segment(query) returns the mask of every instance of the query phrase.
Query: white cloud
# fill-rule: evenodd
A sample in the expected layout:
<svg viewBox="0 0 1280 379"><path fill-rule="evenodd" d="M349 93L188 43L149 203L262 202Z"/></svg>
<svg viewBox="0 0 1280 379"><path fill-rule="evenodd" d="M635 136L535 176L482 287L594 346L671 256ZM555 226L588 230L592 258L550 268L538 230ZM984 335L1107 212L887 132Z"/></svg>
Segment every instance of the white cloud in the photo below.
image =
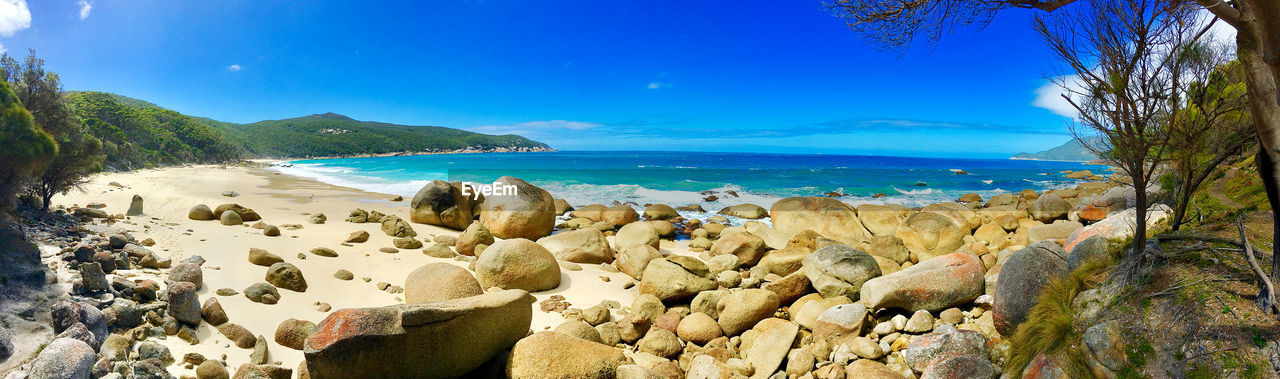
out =
<svg viewBox="0 0 1280 379"><path fill-rule="evenodd" d="M647 85L647 89L654 90L673 87L674 85L673 83L663 82L658 82L654 81L656 82L651 82Z"/></svg>
<svg viewBox="0 0 1280 379"><path fill-rule="evenodd" d="M78 14L80 20L85 20L90 14L92 8L92 4L85 0L81 0L76 3L81 7Z"/></svg>
<svg viewBox="0 0 1280 379"><path fill-rule="evenodd" d="M227 67L227 71L233 72L237 72L241 70L241 66L237 64L234 64Z"/></svg>
<svg viewBox="0 0 1280 379"><path fill-rule="evenodd" d="M588 122L560 120L548 120L544 121L537 121L517 123L508 125L493 125L468 128L466 129L473 132L488 134L512 134L525 135L567 130L578 131L591 129L603 126L603 124Z"/></svg>
<svg viewBox="0 0 1280 379"><path fill-rule="evenodd" d="M1234 48L1236 40L1236 29L1223 20L1217 20L1211 27L1207 37L1214 42L1215 45L1231 47L1233 48L1228 50L1234 52ZM1200 10L1198 16L1198 21L1202 26L1213 20L1215 16L1210 12L1206 10Z"/></svg>
<svg viewBox="0 0 1280 379"><path fill-rule="evenodd" d="M12 36L15 32L29 28L31 21L31 15L25 0L0 0L0 36Z"/></svg>
<svg viewBox="0 0 1280 379"><path fill-rule="evenodd" d="M1078 116L1078 112L1062 95L1067 93L1062 86L1064 85L1076 87L1082 87L1079 77L1075 75L1070 75L1057 78L1048 81L1043 85L1035 90L1035 98L1031 105L1049 110L1056 114L1066 117L1075 118Z"/></svg>

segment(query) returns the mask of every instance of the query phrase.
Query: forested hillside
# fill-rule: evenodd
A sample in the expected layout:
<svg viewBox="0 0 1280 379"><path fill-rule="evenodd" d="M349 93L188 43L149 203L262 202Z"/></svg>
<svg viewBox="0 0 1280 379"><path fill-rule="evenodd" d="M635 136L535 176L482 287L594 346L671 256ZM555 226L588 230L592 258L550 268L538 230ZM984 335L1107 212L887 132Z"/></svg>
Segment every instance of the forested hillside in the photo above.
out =
<svg viewBox="0 0 1280 379"><path fill-rule="evenodd" d="M67 97L91 134L102 140L106 166L116 169L126 169L184 163L213 163L245 158L280 158L457 151L534 151L551 150L547 145L515 135L494 136L437 126L409 126L357 120L331 113L280 120L263 121L247 124L228 123L206 118L187 116L142 100L101 92L68 92Z"/></svg>
<svg viewBox="0 0 1280 379"><path fill-rule="evenodd" d="M437 126L411 126L365 121L358 121L342 115L327 113L281 120L262 121L249 124L237 124L201 119L205 123L228 135L254 157L310 157L361 154L382 154L402 152L436 152L466 150L489 151L538 151L551 149L547 145L515 135L494 136Z"/></svg>
<svg viewBox="0 0 1280 379"><path fill-rule="evenodd" d="M230 142L215 130L193 118L143 101L113 94L97 92L69 92L67 97L91 134L102 140L106 166L117 169L127 169L179 163L206 163L226 161L243 157L244 149Z"/></svg>

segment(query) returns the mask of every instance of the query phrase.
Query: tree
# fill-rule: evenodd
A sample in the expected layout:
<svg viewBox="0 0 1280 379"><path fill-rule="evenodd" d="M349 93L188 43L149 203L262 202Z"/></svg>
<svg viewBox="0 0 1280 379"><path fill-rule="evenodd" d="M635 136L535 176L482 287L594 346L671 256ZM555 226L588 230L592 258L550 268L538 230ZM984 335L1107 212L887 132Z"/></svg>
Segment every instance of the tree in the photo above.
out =
<svg viewBox="0 0 1280 379"><path fill-rule="evenodd" d="M5 147L0 149L0 209L9 209L14 206L17 193L29 177L43 168L57 153L57 146L51 136L35 125L32 116L21 104L8 83L0 82L0 143Z"/></svg>
<svg viewBox="0 0 1280 379"><path fill-rule="evenodd" d="M1136 215L1133 249L1134 256L1142 257L1146 239L1148 200L1148 186L1168 154L1171 121L1182 111L1181 91L1194 65L1185 52L1195 47L1207 26L1197 24L1193 10L1176 0L1094 0L1085 6L1052 15L1037 15L1033 28L1049 46L1056 58L1066 66L1072 79L1057 79L1066 92L1062 97L1077 110L1079 122L1072 124L1072 132L1080 142L1089 140L1088 136L1101 136L1097 143L1084 145L1127 175L1135 189Z"/></svg>
<svg viewBox="0 0 1280 379"><path fill-rule="evenodd" d="M1168 127L1170 136L1169 165L1172 169L1170 186L1175 204L1171 228L1176 231L1186 222L1186 214L1194 194L1204 181L1226 161L1241 154L1250 142L1256 140L1252 123L1246 110L1246 94L1239 62L1221 63L1225 56L1219 50L1204 44L1186 50L1183 54L1192 63L1187 71L1195 80L1181 94L1187 101L1182 111L1172 117Z"/></svg>
<svg viewBox="0 0 1280 379"><path fill-rule="evenodd" d="M29 191L40 197L44 211L49 208L52 197L58 193L64 193L87 182L88 175L101 171L103 158L101 141L89 134L63 94L59 76L44 69L44 60L37 58L34 49L30 51L21 65L6 53L0 56L0 66L4 79L14 87L17 96L23 105L31 114L36 124L54 138L59 148L59 153L29 185Z"/></svg>
<svg viewBox="0 0 1280 379"><path fill-rule="evenodd" d="M1259 174L1266 188L1274 219L1280 219L1280 162L1280 28L1280 0L1185 0L1193 2L1236 29L1236 55L1241 64L1248 96L1249 109L1260 146L1258 157ZM830 0L826 7L837 16L844 19L849 27L882 46L888 48L907 46L918 37L924 37L935 43L943 33L957 26L986 26L999 11L1016 8L1053 12L1075 2L1075 0ZM1280 282L1280 244L1273 244L1272 282ZM1280 223L1273 223L1273 240L1280 240Z"/></svg>

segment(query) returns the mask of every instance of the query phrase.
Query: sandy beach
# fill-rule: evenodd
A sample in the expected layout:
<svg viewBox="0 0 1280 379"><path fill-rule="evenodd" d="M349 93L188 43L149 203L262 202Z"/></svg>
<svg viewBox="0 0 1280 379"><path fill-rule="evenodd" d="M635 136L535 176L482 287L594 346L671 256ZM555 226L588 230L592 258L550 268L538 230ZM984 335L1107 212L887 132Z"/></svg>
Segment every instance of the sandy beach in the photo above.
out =
<svg viewBox="0 0 1280 379"><path fill-rule="evenodd" d="M270 361L291 369L304 359L301 351L278 345L271 336L282 321L293 318L319 323L329 313L318 310L318 303L327 303L334 309L372 307L403 303L403 294L391 294L374 286L380 282L401 286L409 272L428 263L445 262L466 268L466 261L426 256L418 249L403 249L393 254L379 252L379 248L392 246L392 238L380 232L377 224L356 224L343 221L352 208L374 210L408 219L408 200L393 202L389 195L330 185L313 180L278 173L269 169L228 166L195 166L143 170L97 175L82 191L55 198L56 206L84 206L90 203L104 203L109 214L125 213L135 193L145 200L145 216L131 217L113 225L92 225L88 228L110 234L124 230L139 240L150 238L156 242L150 249L177 262L196 254L204 258L204 285L198 292L201 300L216 296L230 319L270 342ZM556 289L532 294L540 301L560 294L575 307L586 308L607 299L630 305L636 291L623 289L623 284L633 280L625 274L605 271L597 265L583 264L580 271L562 270L562 284ZM217 296L214 291L225 287L242 292L249 285L264 281L266 267L253 265L246 259L250 248L264 249L299 267L310 287L302 293L282 289L279 304L269 305L252 302L243 295ZM240 349L204 322L198 328L199 345L191 345L173 335L161 341L179 361L185 353L196 352L213 359L225 356L229 368L248 363L252 349ZM223 226L217 221L188 220L187 211L195 204L214 206L233 202L256 210L269 225L299 224L301 229L281 227L282 236L268 237L248 223L241 226ZM535 307L532 331L546 330L564 322L559 313L542 312ZM459 235L460 231L414 223L419 239L430 240L432 236ZM166 277L154 270L121 270L117 274L162 282ZM345 246L341 243L352 231L369 230L370 240ZM331 259L305 253L316 247L329 247L340 255ZM663 250L687 255L687 249L664 239ZM342 281L332 275L341 268L354 272L355 280ZM320 212L329 217L326 224L310 224L309 217ZM170 367L172 373L179 376L194 373L180 364ZM221 196L224 191L237 191L238 197Z"/></svg>

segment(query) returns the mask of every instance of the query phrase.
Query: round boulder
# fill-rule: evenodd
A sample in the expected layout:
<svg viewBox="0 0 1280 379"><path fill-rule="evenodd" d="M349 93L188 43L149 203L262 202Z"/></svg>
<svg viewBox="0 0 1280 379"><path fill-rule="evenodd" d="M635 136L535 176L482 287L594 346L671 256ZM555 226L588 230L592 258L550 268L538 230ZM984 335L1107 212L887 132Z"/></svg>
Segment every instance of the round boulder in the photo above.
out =
<svg viewBox="0 0 1280 379"><path fill-rule="evenodd" d="M474 218L472 212L474 198L463 194L461 182L454 184L441 180L435 180L423 186L415 195L410 204L410 218L411 222L442 226L458 230L466 229L472 222ZM469 192L474 188L468 188Z"/></svg>
<svg viewBox="0 0 1280 379"><path fill-rule="evenodd" d="M490 246L481 253L475 263L476 276L483 288L496 287L507 289L521 289L532 292L554 289L559 286L561 279L559 265L550 251L535 242L520 238L499 241Z"/></svg>
<svg viewBox="0 0 1280 379"><path fill-rule="evenodd" d="M503 176L493 183L495 192L501 192L486 197L485 201L481 204L482 208L480 219L493 235L499 238L510 239L516 238L535 239L550 235L555 224L554 198L546 191L515 177Z"/></svg>
<svg viewBox="0 0 1280 379"><path fill-rule="evenodd" d="M863 284L868 280L881 276L881 270L879 265L873 257L859 250L845 245L835 244L821 248L805 257L803 261L803 272L813 286L824 297L830 298L845 296L851 299L856 299Z"/></svg>
<svg viewBox="0 0 1280 379"><path fill-rule="evenodd" d="M581 229L575 231L565 232L538 239L537 243L551 252L557 259L577 263L596 264L613 262L614 258L614 252L604 234L596 229Z"/></svg>
<svg viewBox="0 0 1280 379"><path fill-rule="evenodd" d="M405 301L410 304L448 300L480 295L484 292L476 278L466 269L447 263L442 262L425 265L411 272L405 280Z"/></svg>

